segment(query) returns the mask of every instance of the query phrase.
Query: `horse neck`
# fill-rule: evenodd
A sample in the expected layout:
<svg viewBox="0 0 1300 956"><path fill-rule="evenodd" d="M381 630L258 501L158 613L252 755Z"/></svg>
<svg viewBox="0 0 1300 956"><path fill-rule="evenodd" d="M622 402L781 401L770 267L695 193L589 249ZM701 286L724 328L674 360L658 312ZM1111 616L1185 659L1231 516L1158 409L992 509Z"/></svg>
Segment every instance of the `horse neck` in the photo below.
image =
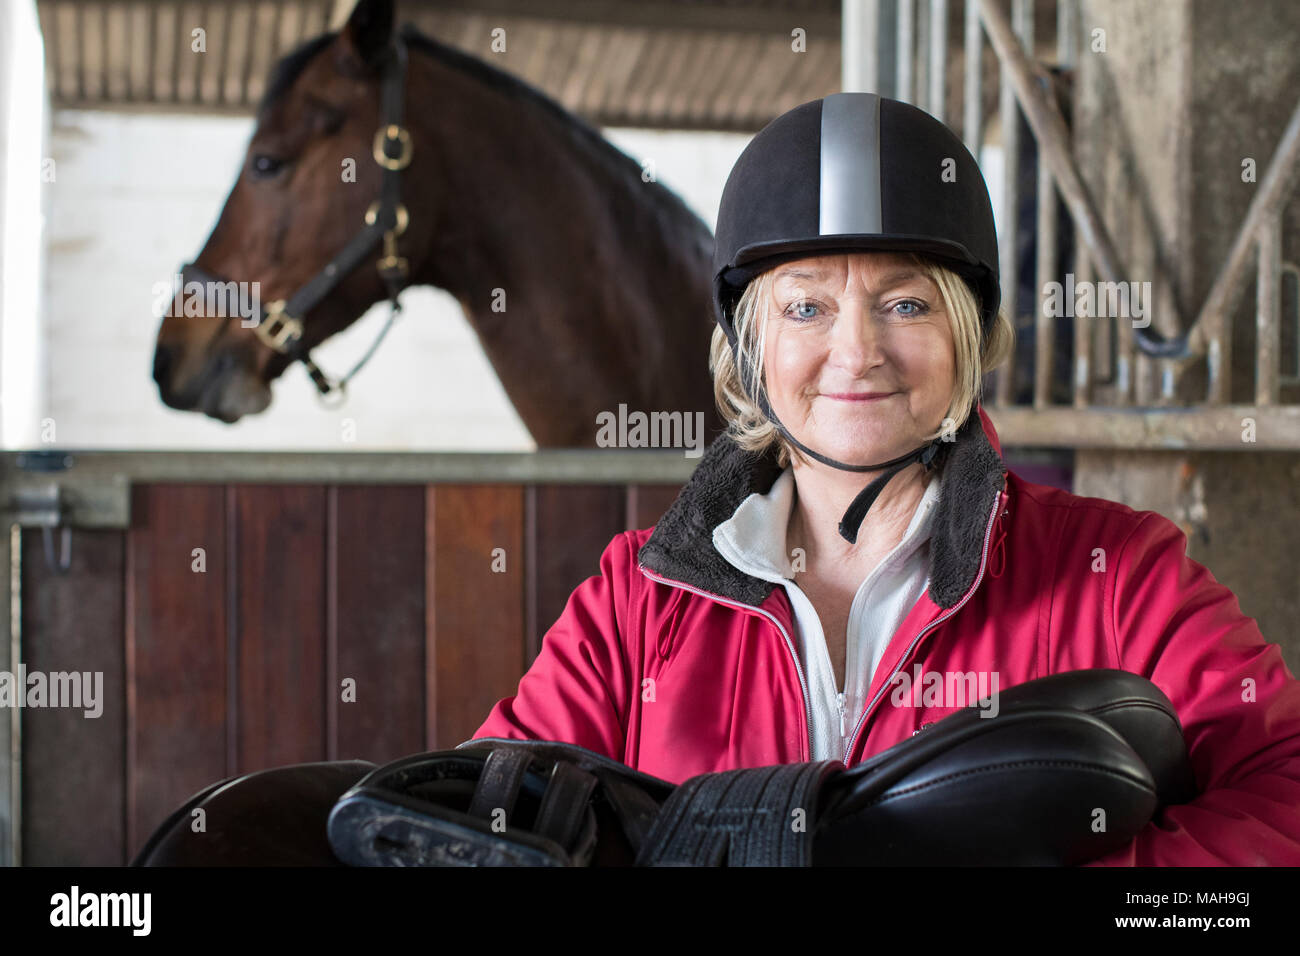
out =
<svg viewBox="0 0 1300 956"><path fill-rule="evenodd" d="M420 117L419 140L430 142L438 170L430 179L438 233L427 279L457 295L476 296L484 279L521 274L520 252L526 241L530 278L554 290L572 287L574 270L623 265L632 257L644 259L653 245L688 278L712 249L709 229L684 207L656 199L661 187L626 175L598 151L612 148L602 143L593 144L538 103L486 85L481 80L431 56L420 56L417 80L430 95L413 95L412 112Z"/></svg>
<svg viewBox="0 0 1300 956"><path fill-rule="evenodd" d="M589 444L595 411L616 408L620 401L658 408L713 411L711 387L704 369L711 329L707 265L712 239L706 226L686 210L644 194L661 188L636 176L620 176L616 165L597 155L588 139L533 101L511 95L430 56L412 57L413 86L408 115L418 157L423 150L432 160L412 167L410 207L413 225L422 212L432 228L428 251L414 261L414 283L436 285L456 296L514 404L540 446ZM563 400L574 404L570 424L555 425L555 409ZM564 356L564 362L538 361L545 355Z"/></svg>

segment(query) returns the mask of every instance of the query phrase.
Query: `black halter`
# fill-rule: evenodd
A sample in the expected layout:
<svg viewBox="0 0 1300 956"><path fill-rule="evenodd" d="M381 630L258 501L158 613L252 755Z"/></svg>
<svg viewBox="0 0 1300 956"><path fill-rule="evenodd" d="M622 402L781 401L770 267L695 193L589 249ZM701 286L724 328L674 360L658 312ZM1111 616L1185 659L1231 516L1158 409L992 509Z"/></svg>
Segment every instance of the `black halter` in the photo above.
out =
<svg viewBox="0 0 1300 956"><path fill-rule="evenodd" d="M409 214L400 201L401 172L410 164L413 147L411 136L403 124L404 94L408 50L399 34L388 50L382 77L382 125L376 132L372 149L373 158L383 169L380 196L365 213L365 225L331 261L287 299L275 300L262 308L254 330L260 340L275 351L303 363L321 396L344 391L347 383L370 358L402 309L397 297L405 287L409 272L408 260L398 255L397 241L409 224ZM342 380L330 380L313 361L303 343L303 318L332 292L339 283L365 261L382 241L382 253L376 266L387 288L391 307L390 317L373 344ZM225 283L222 279L189 262L181 267L182 282Z"/></svg>

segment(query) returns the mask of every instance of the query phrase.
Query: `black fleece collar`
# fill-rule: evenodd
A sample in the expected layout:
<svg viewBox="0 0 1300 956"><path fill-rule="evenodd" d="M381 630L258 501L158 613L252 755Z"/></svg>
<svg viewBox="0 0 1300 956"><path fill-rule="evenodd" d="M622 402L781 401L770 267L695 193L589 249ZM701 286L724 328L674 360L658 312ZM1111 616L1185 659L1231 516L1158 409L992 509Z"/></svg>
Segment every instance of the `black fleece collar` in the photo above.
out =
<svg viewBox="0 0 1300 956"><path fill-rule="evenodd" d="M781 473L775 448L762 455L740 449L728 432L713 440L693 474L638 553L639 562L653 573L753 606L761 605L776 585L738 570L715 549L712 537L715 527L732 517L739 505L752 493L766 494ZM942 443L937 463L940 492L932 529L929 597L941 608L953 607L970 588L978 573L990 509L1004 482L1005 465L984 432L977 410L970 415L953 442Z"/></svg>

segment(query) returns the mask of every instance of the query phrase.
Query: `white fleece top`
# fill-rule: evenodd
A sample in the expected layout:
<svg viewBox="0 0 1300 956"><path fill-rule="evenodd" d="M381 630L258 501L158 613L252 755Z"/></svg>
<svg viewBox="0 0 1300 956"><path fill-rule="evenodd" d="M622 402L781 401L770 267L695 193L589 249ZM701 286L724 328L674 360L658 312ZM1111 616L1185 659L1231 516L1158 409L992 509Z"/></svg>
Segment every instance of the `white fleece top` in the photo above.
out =
<svg viewBox="0 0 1300 956"><path fill-rule="evenodd" d="M792 606L798 635L792 635L809 688L813 760L845 759L848 742L865 708L872 679L890 639L928 587L930 559L929 541L940 483L932 477L900 542L861 583L853 600L847 626L845 689L837 688L824 631L812 603L796 583L790 555L785 553L788 525L794 502L795 485L793 470L787 466L766 495L751 494L739 506L731 518L716 527L712 537L717 551L740 571L785 587Z"/></svg>

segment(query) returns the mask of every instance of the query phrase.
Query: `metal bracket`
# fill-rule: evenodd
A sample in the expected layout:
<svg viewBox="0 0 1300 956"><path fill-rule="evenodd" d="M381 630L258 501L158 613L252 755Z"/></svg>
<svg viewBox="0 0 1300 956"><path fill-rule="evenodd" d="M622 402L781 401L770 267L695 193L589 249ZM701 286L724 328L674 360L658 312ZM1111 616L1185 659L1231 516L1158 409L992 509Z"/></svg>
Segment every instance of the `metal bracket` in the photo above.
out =
<svg viewBox="0 0 1300 956"><path fill-rule="evenodd" d="M1292 276L1295 282L1295 295L1292 302L1293 306L1292 317L1296 329L1295 344L1296 355L1295 372L1283 374L1279 369L1278 384L1284 386L1300 385L1300 266L1285 260L1280 263L1279 288L1284 283L1287 275Z"/></svg>
<svg viewBox="0 0 1300 956"><path fill-rule="evenodd" d="M0 511L6 524L42 529L46 562L52 573L61 574L69 569L71 560L72 528L128 528L130 521L130 484L124 474L77 473L75 454L61 451L32 451L19 453L16 462L17 468L0 475ZM60 538L57 550L55 544L56 529Z"/></svg>
<svg viewBox="0 0 1300 956"><path fill-rule="evenodd" d="M63 491L56 481L42 485L32 486L16 490L13 496L12 522L27 527L41 527L43 534L45 555L48 568L57 575L66 572L70 566L71 554L71 528L64 522L66 507ZM62 531L60 555L56 562L54 555L53 532L57 527Z"/></svg>

